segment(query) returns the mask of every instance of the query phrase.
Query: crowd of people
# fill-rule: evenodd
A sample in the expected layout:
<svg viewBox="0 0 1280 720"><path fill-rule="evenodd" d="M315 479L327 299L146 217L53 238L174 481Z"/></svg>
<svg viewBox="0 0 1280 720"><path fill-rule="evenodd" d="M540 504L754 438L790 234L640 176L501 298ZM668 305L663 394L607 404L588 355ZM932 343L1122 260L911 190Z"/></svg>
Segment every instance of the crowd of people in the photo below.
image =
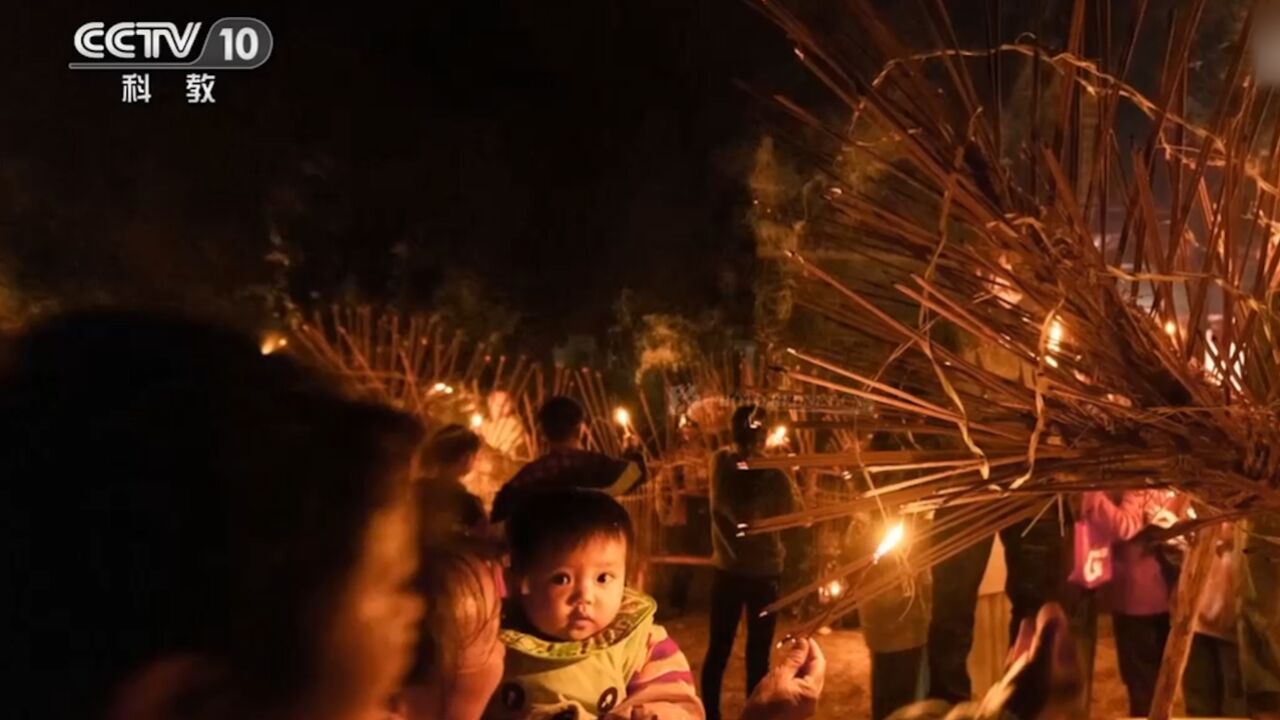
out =
<svg viewBox="0 0 1280 720"><path fill-rule="evenodd" d="M776 615L760 612L778 598L787 549L778 534L741 536L740 523L791 512L802 502L786 473L746 467L762 450L766 424L760 408L744 406L732 415L732 444L709 457L711 585L709 642L699 684L680 645L659 622L658 602L630 583L636 564L636 535L629 514L615 498L643 480L643 467L585 450L583 410L567 398L552 398L537 416L549 450L506 484L489 511L463 485L482 443L467 427L446 426L428 437L414 418L354 396L323 373L284 355L263 355L248 336L194 320L100 311L51 318L4 342L0 374L4 535L7 678L20 679L6 699L6 718L381 720L557 718L721 718L721 682L742 617L746 616L747 720L800 720L814 715L827 667L817 641L791 638L773 660ZM1135 716L1147 713L1166 635L1176 567L1142 534L1177 507L1153 490L1120 494L1088 493L1078 506L1002 531L1013 611L1010 670L985 703L966 710L972 692L965 663L973 638L974 607L991 540L938 565L927 579L937 603L889 596L862 614L871 650L874 717L979 717L995 703L1023 720L1079 709L1091 665L1081 629L1092 624L1095 593L1103 595L1113 614L1121 671ZM1276 638L1235 633L1238 577L1229 550L1242 539L1225 527L1212 591L1204 596L1184 691L1192 713L1269 715L1280 689L1267 683L1265 653L1274 652ZM1063 548L1067 515L1076 526L1076 572Z"/></svg>
<svg viewBox="0 0 1280 720"><path fill-rule="evenodd" d="M3 343L0 365L0 458L6 678L5 717L122 720L369 720L397 715L411 718L548 717L702 717L684 655L653 620L652 603L624 586L631 534L626 516L600 492L558 487L564 505L531 491L513 499L544 514L518 513L492 526L456 486L475 445L455 428L441 433L423 454L424 429L412 417L351 396L323 374L281 354L263 355L252 338L222 327L186 319L101 310L46 319ZM799 720L813 715L826 672L816 643L795 641L750 697L741 716L750 720ZM499 540L509 531L521 539L508 546ZM591 655L590 663L573 663L574 653Z"/></svg>

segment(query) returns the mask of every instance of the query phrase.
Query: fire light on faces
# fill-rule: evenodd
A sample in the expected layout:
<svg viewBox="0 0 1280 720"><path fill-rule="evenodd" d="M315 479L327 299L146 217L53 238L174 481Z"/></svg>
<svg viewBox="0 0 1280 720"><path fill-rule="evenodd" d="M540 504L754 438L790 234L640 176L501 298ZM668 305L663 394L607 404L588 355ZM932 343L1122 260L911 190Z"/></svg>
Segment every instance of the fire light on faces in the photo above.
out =
<svg viewBox="0 0 1280 720"><path fill-rule="evenodd" d="M903 524L900 520L898 523L888 530L873 555L873 563L877 563L886 555L894 550L902 541L905 535L905 529Z"/></svg>
<svg viewBox="0 0 1280 720"><path fill-rule="evenodd" d="M766 447L773 448L781 447L787 443L788 437L788 428L784 425L778 425L773 428L766 440Z"/></svg>
<svg viewBox="0 0 1280 720"><path fill-rule="evenodd" d="M629 411L623 407L619 407L615 409L614 418L617 423L624 428L628 428L631 423L631 417Z"/></svg>
<svg viewBox="0 0 1280 720"><path fill-rule="evenodd" d="M483 424L484 420L483 415L477 412L472 414L470 420L470 424L473 429L479 429Z"/></svg>

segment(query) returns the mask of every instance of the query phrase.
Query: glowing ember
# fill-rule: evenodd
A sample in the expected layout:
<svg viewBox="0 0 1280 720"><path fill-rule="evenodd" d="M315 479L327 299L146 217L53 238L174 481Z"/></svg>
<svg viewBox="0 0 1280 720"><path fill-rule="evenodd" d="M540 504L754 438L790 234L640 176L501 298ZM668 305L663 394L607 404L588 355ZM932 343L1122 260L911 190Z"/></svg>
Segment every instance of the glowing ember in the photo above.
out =
<svg viewBox="0 0 1280 720"><path fill-rule="evenodd" d="M784 425L777 425L770 433L766 440L766 447L773 448L779 447L785 445L788 439L788 428Z"/></svg>
<svg viewBox="0 0 1280 720"><path fill-rule="evenodd" d="M1065 332L1060 320L1054 319L1050 324L1047 342L1047 350L1052 353L1056 353L1061 352L1062 342Z"/></svg>
<svg viewBox="0 0 1280 720"><path fill-rule="evenodd" d="M904 524L900 521L887 531L886 535L877 548L873 556L873 562L876 563L900 544L904 538L905 534Z"/></svg>
<svg viewBox="0 0 1280 720"><path fill-rule="evenodd" d="M1046 343L1046 356L1044 360L1046 364L1052 367L1059 367L1059 362L1053 355L1061 352L1062 347L1062 343L1065 333L1064 327L1058 319L1054 318L1050 323Z"/></svg>
<svg viewBox="0 0 1280 720"><path fill-rule="evenodd" d="M452 387L442 382L437 382L432 388L432 392L446 394L451 394L455 391Z"/></svg>
<svg viewBox="0 0 1280 720"><path fill-rule="evenodd" d="M263 336L260 347L262 355L269 355L287 346L287 338L277 333L269 333Z"/></svg>
<svg viewBox="0 0 1280 720"><path fill-rule="evenodd" d="M678 422L678 427L682 429L688 426L689 422L688 418L686 414L682 413L679 417Z"/></svg>
<svg viewBox="0 0 1280 720"><path fill-rule="evenodd" d="M629 427L631 423L631 417L629 411L623 407L619 407L615 410L614 417L615 421L621 426L625 428Z"/></svg>
<svg viewBox="0 0 1280 720"><path fill-rule="evenodd" d="M839 580L834 580L827 584L826 589L828 595L833 598L838 598L843 592L845 588L844 583Z"/></svg>
<svg viewBox="0 0 1280 720"><path fill-rule="evenodd" d="M1164 332L1171 337L1175 336L1177 333L1177 324L1172 320L1168 320L1164 325Z"/></svg>
<svg viewBox="0 0 1280 720"><path fill-rule="evenodd" d="M471 415L470 422L472 429L478 429L483 425L484 419L482 415L478 412Z"/></svg>

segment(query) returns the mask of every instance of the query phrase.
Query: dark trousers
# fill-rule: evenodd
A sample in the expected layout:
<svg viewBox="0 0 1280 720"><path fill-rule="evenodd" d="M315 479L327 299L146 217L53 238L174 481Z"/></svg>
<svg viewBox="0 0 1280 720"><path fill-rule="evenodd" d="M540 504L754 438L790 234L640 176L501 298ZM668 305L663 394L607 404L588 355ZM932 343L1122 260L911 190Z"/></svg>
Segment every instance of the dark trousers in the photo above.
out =
<svg viewBox="0 0 1280 720"><path fill-rule="evenodd" d="M779 578L757 578L736 575L717 569L712 582L709 637L708 647L702 671L702 697L708 720L720 720L721 682L732 650L740 619L745 608L747 616L746 667L746 693L747 697L768 672L770 652L776 625L776 613L760 618L760 611L778 599Z"/></svg>
<svg viewBox="0 0 1280 720"><path fill-rule="evenodd" d="M1194 635L1182 686L1188 717L1246 717L1246 711L1238 648L1236 644L1222 639L1198 633Z"/></svg>
<svg viewBox="0 0 1280 720"><path fill-rule="evenodd" d="M1170 629L1170 617L1168 613L1155 615L1137 616L1113 614L1113 624L1119 669L1129 697L1129 714L1134 717L1145 717L1149 714L1166 642Z"/></svg>
<svg viewBox="0 0 1280 720"><path fill-rule="evenodd" d="M979 589L993 545L993 538L987 538L934 566L932 573L934 599L928 636L927 653L929 680L929 697L957 703L971 699L971 685L967 667L967 659L973 643L973 629ZM1049 601L1058 601L1066 575L1064 559L1064 543L1057 511L1050 509L1033 524L1028 520L1000 531L1007 569L1006 592L1011 602L1010 643L1014 641L1022 620L1035 617L1040 607ZM935 517L939 520L945 518L949 511L943 508Z"/></svg>
<svg viewBox="0 0 1280 720"><path fill-rule="evenodd" d="M924 646L895 652L871 653L871 720L884 720L895 711L920 699L920 693L926 667Z"/></svg>

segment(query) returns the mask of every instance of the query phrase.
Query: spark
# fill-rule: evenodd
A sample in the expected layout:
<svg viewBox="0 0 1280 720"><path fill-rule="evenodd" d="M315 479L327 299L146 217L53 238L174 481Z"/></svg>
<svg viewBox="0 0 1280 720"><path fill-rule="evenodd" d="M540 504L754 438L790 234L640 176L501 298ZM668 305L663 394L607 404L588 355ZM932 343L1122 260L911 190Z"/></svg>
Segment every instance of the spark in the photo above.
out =
<svg viewBox="0 0 1280 720"><path fill-rule="evenodd" d="M905 535L905 529L903 524L900 520L896 525L889 529L875 551L873 558L873 563L877 563L886 555L895 549L902 541Z"/></svg>
<svg viewBox="0 0 1280 720"><path fill-rule="evenodd" d="M774 427L766 440L766 447L773 448L780 447L786 444L788 440L788 429L786 425L779 425Z"/></svg>

